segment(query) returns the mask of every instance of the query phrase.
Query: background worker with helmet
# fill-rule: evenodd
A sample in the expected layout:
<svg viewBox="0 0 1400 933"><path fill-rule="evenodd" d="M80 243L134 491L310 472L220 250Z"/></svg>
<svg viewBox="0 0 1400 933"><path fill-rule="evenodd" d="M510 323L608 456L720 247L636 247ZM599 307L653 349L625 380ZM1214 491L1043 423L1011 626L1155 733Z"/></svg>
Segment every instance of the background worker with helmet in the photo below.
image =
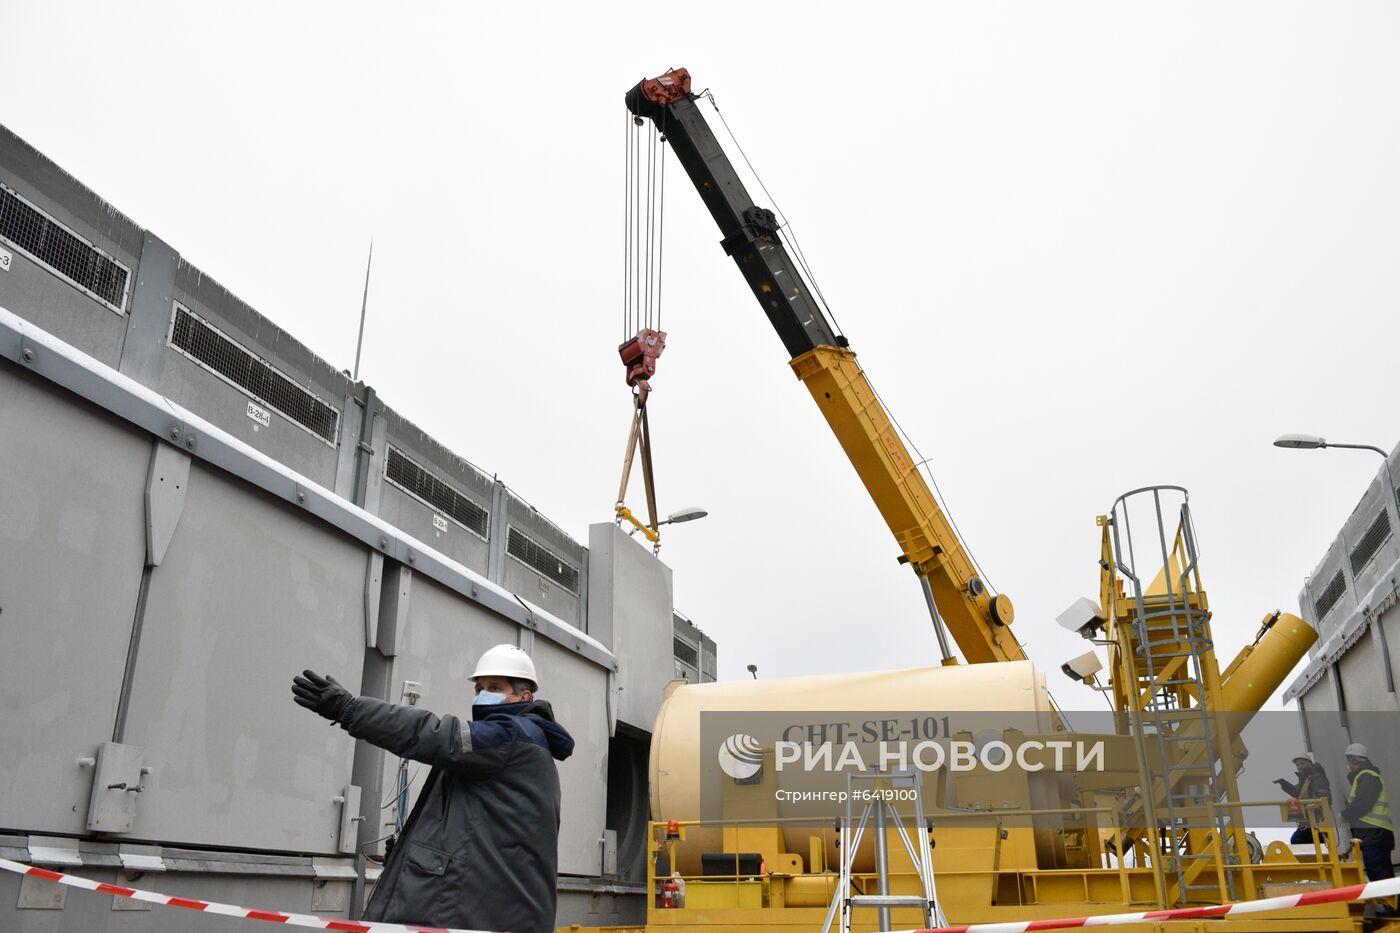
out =
<svg viewBox="0 0 1400 933"><path fill-rule="evenodd" d="M353 736L400 756L432 766L367 906L364 919L431 926L546 933L555 926L560 790L555 760L565 760L573 751L574 740L555 720L549 703L535 698L538 683L532 659L515 645L498 645L484 652L471 676L476 688L471 721L351 694L333 679L307 671L292 680L295 702L344 727Z"/></svg>
<svg viewBox="0 0 1400 933"><path fill-rule="evenodd" d="M1283 779L1273 781L1290 797L1289 806L1290 815L1296 814L1297 827L1288 842L1292 845L1310 845L1314 842L1312 827L1320 822L1320 814L1315 813L1311 822L1303 809L1305 800L1325 799L1331 802L1330 781L1325 771L1310 752L1301 752L1293 758L1298 780L1296 784Z"/></svg>
<svg viewBox="0 0 1400 933"><path fill-rule="evenodd" d="M1385 783L1379 771L1369 758L1368 750L1361 743L1352 743L1344 750L1350 779L1346 802L1341 814L1344 821L1350 826L1353 837L1360 843L1365 874L1370 882L1394 877L1391 855L1394 844L1394 821Z"/></svg>

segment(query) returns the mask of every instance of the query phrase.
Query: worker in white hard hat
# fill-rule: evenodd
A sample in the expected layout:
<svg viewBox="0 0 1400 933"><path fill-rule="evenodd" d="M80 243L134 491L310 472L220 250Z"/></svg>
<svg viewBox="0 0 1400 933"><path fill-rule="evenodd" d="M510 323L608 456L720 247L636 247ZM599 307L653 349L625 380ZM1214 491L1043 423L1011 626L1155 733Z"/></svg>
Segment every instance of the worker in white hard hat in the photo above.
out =
<svg viewBox="0 0 1400 933"><path fill-rule="evenodd" d="M1305 811L1305 801L1323 799L1331 802L1330 782L1325 771L1316 761L1312 753L1304 751L1299 753L1292 759L1298 781L1294 783L1281 778L1274 781L1291 798L1289 808L1296 821L1296 828L1289 841L1293 845L1310 845L1314 843L1313 828L1321 818L1320 805L1312 804L1311 815Z"/></svg>
<svg viewBox="0 0 1400 933"><path fill-rule="evenodd" d="M1365 874L1370 882L1394 877L1391 854L1395 841L1393 816L1385 784L1380 772L1371 761L1366 747L1359 743L1352 743L1345 748L1346 763L1350 776L1349 789L1341 816L1350 827L1353 837L1360 843Z"/></svg>
<svg viewBox="0 0 1400 933"><path fill-rule="evenodd" d="M332 678L306 671L292 681L295 702L344 727L350 734L396 755L428 764L430 769L365 909L364 920L427 926L534 933L552 933L557 901L557 855L561 797L556 761L568 758L574 748L573 738L555 720L550 704L535 697L539 684L532 658L515 645L497 645L483 653L471 675L475 693L470 721L349 693Z"/></svg>

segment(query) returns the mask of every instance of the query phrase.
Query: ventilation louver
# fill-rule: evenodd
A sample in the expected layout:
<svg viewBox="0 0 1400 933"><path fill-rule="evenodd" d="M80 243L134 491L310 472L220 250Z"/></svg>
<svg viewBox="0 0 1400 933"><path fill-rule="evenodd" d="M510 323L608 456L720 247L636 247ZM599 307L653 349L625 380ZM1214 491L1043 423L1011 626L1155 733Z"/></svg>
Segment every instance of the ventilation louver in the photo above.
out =
<svg viewBox="0 0 1400 933"><path fill-rule="evenodd" d="M483 538L487 536L489 516L487 511L454 488L391 446L388 452L386 475L389 481L409 494Z"/></svg>
<svg viewBox="0 0 1400 933"><path fill-rule="evenodd" d="M578 594L579 570L548 549L512 527L508 530L507 549L509 555L572 593Z"/></svg>
<svg viewBox="0 0 1400 933"><path fill-rule="evenodd" d="M124 313L130 274L127 268L25 200L7 186L0 184L0 239L118 313Z"/></svg>
<svg viewBox="0 0 1400 933"><path fill-rule="evenodd" d="M696 648L679 638L673 637L673 652L675 659L684 663L695 670L700 671L699 656Z"/></svg>
<svg viewBox="0 0 1400 933"><path fill-rule="evenodd" d="M1388 513L1383 510L1373 521L1350 554L1350 561L1353 574L1358 574L1374 556L1389 536L1391 529Z"/></svg>
<svg viewBox="0 0 1400 933"><path fill-rule="evenodd" d="M170 339L170 345L269 407L331 444L336 443L339 411L181 305L176 304Z"/></svg>
<svg viewBox="0 0 1400 933"><path fill-rule="evenodd" d="M1315 603L1315 617L1319 623L1341 599L1345 592L1345 581L1342 571L1338 570L1319 596Z"/></svg>

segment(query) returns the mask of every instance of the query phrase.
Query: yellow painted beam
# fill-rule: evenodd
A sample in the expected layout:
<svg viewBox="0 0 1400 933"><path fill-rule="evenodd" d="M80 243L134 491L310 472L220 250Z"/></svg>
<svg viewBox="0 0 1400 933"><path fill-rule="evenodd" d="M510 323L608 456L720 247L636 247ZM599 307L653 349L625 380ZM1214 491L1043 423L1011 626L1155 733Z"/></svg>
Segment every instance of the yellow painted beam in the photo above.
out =
<svg viewBox="0 0 1400 933"><path fill-rule="evenodd" d="M809 390L907 559L916 571L928 577L938 611L966 660L973 663L1026 659L1010 628L1014 613L1010 599L1004 595L994 596L984 588L974 592L975 565L947 519L858 363L853 351L822 345L790 361L791 368Z"/></svg>

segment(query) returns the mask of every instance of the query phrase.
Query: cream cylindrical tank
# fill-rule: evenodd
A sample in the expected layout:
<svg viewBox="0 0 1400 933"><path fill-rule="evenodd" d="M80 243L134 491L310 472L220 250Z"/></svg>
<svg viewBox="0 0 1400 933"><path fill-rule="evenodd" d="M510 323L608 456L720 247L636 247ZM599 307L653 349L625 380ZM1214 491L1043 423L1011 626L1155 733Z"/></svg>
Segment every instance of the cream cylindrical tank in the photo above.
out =
<svg viewBox="0 0 1400 933"><path fill-rule="evenodd" d="M804 735L807 722L822 723L831 718L812 715L848 712L853 721L879 719L881 714L918 714L960 731L960 721L977 721L964 713L1015 712L1017 727L1027 732L1055 730L1044 676L1028 661L1022 661L690 685L675 687L660 707L654 728L649 765L652 819L657 821L715 819L714 811L702 815L702 801L721 800L726 782L735 783L720 767L718 733L702 736L702 717L706 714L740 714L723 722L740 724L778 719ZM825 830L809 827L784 830L786 852L807 854L812 836L831 836L829 825ZM691 829L687 849L723 850L719 829ZM780 819L795 815L796 806L775 803L771 812ZM830 805L831 817L844 812L844 806ZM771 776L778 788L783 786L784 774ZM757 726L739 731L758 732ZM810 806L801 815L811 816Z"/></svg>

